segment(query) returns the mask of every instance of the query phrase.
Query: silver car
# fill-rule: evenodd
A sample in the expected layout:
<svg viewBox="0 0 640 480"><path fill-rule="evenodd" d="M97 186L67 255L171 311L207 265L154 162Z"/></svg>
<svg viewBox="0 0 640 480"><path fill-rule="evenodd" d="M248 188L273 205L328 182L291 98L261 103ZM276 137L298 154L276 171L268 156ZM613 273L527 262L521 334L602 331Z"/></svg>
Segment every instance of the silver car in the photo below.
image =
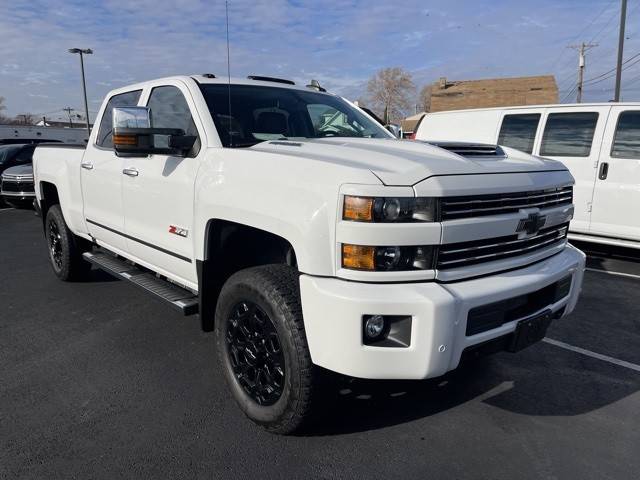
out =
<svg viewBox="0 0 640 480"><path fill-rule="evenodd" d="M35 197L33 170L32 164L27 164L8 168L2 174L0 192L5 203L18 208L27 208L32 207Z"/></svg>

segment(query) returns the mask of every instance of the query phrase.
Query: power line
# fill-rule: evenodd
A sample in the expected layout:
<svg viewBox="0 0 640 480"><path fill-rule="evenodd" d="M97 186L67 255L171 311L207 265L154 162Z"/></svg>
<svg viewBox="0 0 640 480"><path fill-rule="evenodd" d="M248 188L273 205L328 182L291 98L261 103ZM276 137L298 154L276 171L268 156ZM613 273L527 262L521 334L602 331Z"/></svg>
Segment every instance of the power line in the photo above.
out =
<svg viewBox="0 0 640 480"><path fill-rule="evenodd" d="M602 15L616 0L610 0L597 16L593 18L591 22L587 25L574 37L569 41L572 43L582 36L582 34L586 32ZM551 70L553 70L559 61L566 52L566 50L562 50L560 54L556 59L551 65Z"/></svg>
<svg viewBox="0 0 640 480"><path fill-rule="evenodd" d="M604 30L610 25L612 21L616 16L617 10L613 10L611 17L609 19L605 24L592 38L589 42L590 43L592 42L601 35ZM612 0L606 8L608 8L613 2Z"/></svg>
<svg viewBox="0 0 640 480"><path fill-rule="evenodd" d="M613 72L615 72L616 68L614 66L614 68L607 71L599 75L586 80L585 79L585 83L588 82L592 81L609 74ZM623 66L632 60L640 56L640 52L638 52L638 53L630 57L622 63Z"/></svg>
<svg viewBox="0 0 640 480"><path fill-rule="evenodd" d="M616 76L615 71L617 69L613 69L608 76L601 78L595 77L597 78L590 80L592 81L585 81L585 85L586 85L590 86L601 82L607 80ZM624 71L633 66L639 63L640 63L640 58L623 68L622 67L622 71ZM634 57L634 58L640 56L640 54L639 54ZM629 60L625 62L626 64Z"/></svg>
<svg viewBox="0 0 640 480"><path fill-rule="evenodd" d="M564 96L560 102L560 103L564 103L567 99L571 97L571 96L576 90L578 86L576 83L573 88Z"/></svg>

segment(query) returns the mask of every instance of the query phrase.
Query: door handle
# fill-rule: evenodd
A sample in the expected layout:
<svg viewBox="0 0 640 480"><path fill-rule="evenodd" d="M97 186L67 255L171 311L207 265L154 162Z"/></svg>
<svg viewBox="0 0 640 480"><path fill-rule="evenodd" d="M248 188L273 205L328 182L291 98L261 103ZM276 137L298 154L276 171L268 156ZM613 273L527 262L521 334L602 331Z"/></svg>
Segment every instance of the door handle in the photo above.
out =
<svg viewBox="0 0 640 480"><path fill-rule="evenodd" d="M600 166L598 177L600 180L604 180L607 178L609 165L607 162L603 162Z"/></svg>
<svg viewBox="0 0 640 480"><path fill-rule="evenodd" d="M139 171L135 168L127 168L123 169L122 173L129 176L134 177L139 175Z"/></svg>
<svg viewBox="0 0 640 480"><path fill-rule="evenodd" d="M92 170L94 168L92 163L81 163L81 167L84 169L88 170Z"/></svg>

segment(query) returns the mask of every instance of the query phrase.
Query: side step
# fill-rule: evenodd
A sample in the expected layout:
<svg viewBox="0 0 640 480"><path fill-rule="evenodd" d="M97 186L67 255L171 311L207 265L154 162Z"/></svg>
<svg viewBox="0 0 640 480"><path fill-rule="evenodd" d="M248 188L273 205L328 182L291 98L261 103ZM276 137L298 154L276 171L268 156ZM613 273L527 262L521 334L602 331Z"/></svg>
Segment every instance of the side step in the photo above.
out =
<svg viewBox="0 0 640 480"><path fill-rule="evenodd" d="M192 315L198 313L198 296L192 292L160 278L125 261L109 254L98 252L84 252L83 258L99 268L116 277L128 281L163 300L185 315Z"/></svg>

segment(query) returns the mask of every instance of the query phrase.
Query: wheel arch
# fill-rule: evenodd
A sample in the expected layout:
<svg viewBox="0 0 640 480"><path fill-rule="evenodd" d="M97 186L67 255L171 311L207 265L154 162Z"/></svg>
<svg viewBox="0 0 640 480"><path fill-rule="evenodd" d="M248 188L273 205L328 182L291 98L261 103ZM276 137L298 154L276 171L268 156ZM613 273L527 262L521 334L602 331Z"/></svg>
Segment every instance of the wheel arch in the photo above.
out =
<svg viewBox="0 0 640 480"><path fill-rule="evenodd" d="M41 181L38 186L40 193L40 208L41 218L44 226L48 210L52 205L60 204L60 200L58 192L56 185L50 182L45 181Z"/></svg>
<svg viewBox="0 0 640 480"><path fill-rule="evenodd" d="M236 272L249 267L272 264L287 264L297 269L297 259L295 250L291 242L281 236L265 230L243 224L221 219L211 219L207 221L204 233L204 248L202 260L196 260L196 264L198 280L199 308L202 330L207 331L213 330L215 321L215 311L220 292L227 279Z"/></svg>

